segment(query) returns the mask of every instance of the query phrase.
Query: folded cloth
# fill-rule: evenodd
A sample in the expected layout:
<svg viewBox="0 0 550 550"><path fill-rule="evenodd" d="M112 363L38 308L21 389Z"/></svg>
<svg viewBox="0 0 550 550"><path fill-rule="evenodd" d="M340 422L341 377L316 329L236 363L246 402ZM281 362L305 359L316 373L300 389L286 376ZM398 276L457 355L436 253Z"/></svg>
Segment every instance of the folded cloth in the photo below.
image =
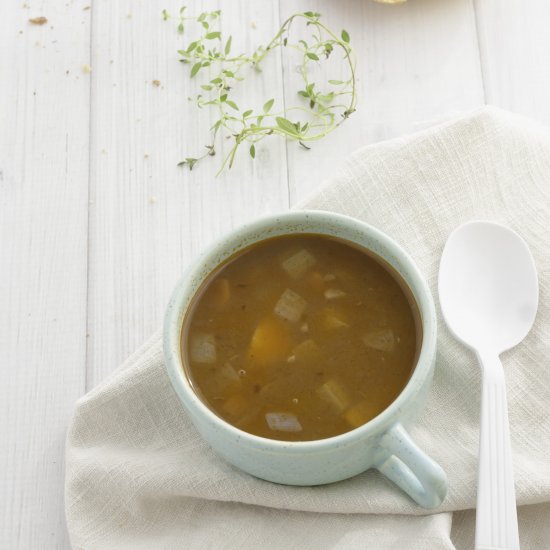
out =
<svg viewBox="0 0 550 550"><path fill-rule="evenodd" d="M221 460L198 435L177 397L164 370L160 336L158 332L107 379L78 402L67 440L66 471L66 511L69 532L74 549L269 549L465 549L473 547L480 396L480 371L473 354L453 339L441 320L434 383L426 408L411 433L416 442L448 472L449 492L443 504L429 515L375 470L345 481L321 487L294 487L277 485L251 477ZM533 252L540 279L540 305L535 325L523 344L502 356L507 382L516 489L523 550L550 548L550 255L550 132L537 124L493 108L485 108L419 133L364 148L352 155L337 178L299 206L343 213L373 224L402 244L415 260L437 299L436 281L439 259L447 236L458 225L472 219L491 219L508 225L524 237Z"/></svg>

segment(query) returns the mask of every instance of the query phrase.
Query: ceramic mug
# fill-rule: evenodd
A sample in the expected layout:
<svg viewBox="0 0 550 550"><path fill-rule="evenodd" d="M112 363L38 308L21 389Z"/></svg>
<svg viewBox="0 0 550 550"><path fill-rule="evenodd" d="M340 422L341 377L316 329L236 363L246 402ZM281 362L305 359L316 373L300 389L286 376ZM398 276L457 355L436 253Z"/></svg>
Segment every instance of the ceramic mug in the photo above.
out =
<svg viewBox="0 0 550 550"><path fill-rule="evenodd" d="M165 317L163 340L166 369L176 392L198 430L215 451L233 465L257 477L277 483L293 485L319 485L346 479L371 468L379 470L423 507L432 508L440 504L446 495L446 476L441 467L415 445L406 430L422 407L431 384L436 352L437 321L434 303L429 288L411 258L395 241L371 226L350 217L322 211L297 211L262 218L233 231L208 248L188 269L174 290ZM376 417L360 427L337 436L314 441L288 442L259 437L236 428L215 414L194 392L183 370L181 350L182 326L193 298L207 277L229 258L253 244L272 237L299 233L327 235L348 241L379 256L398 272L409 287L420 311L423 333L420 352L413 372L406 386L395 400Z"/></svg>

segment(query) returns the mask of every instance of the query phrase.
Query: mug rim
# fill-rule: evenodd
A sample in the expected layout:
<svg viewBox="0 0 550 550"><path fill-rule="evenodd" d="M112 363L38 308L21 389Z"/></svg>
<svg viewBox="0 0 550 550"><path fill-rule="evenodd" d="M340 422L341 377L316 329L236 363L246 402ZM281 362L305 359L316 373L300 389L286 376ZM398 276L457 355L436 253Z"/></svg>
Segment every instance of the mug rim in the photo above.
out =
<svg viewBox="0 0 550 550"><path fill-rule="evenodd" d="M344 446L371 433L383 432L399 421L400 412L430 374L436 349L437 327L435 304L427 283L410 255L393 239L370 224L343 214L320 210L298 210L263 216L229 231L205 248L201 254L193 260L180 278L173 291L165 313L163 331L163 350L165 367L174 389L191 416L201 415L218 429L229 433L252 446L267 450L303 453L320 451L336 444ZM338 224L342 227L368 234L379 242L384 250L389 251L408 275L400 274L417 303L422 325L421 349L410 377L405 386L392 403L372 419L360 426L344 433L322 439L302 441L288 441L261 437L239 429L219 416L203 402L193 389L185 373L181 353L181 327L180 316L183 312L182 322L192 299L207 277L221 264L233 255L248 246L236 246L228 252L232 245L255 233L264 233L261 237L249 243L261 242L275 236L301 233L285 230L285 225L306 223L310 219L323 225ZM340 237L372 251L374 255L393 265L376 251L348 237ZM265 234L266 230L274 225L282 225L282 232L275 235ZM213 262L215 266L201 274L204 265ZM194 286L193 282L197 277L200 282ZM187 300L187 304L182 313L183 305Z"/></svg>

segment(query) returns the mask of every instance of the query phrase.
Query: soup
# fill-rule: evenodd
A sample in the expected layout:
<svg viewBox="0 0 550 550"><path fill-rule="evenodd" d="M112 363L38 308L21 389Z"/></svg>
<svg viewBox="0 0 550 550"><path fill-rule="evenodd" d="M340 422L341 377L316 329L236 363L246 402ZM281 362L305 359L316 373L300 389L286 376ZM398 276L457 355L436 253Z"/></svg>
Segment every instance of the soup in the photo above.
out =
<svg viewBox="0 0 550 550"><path fill-rule="evenodd" d="M198 293L184 323L182 334L182 356L186 374L195 392L214 413L241 430L266 438L293 441L317 440L341 434L360 426L376 416L395 400L406 384L414 368L421 339L417 306L401 277L382 261L345 241L321 235L290 235L262 241L235 255L210 276Z"/></svg>

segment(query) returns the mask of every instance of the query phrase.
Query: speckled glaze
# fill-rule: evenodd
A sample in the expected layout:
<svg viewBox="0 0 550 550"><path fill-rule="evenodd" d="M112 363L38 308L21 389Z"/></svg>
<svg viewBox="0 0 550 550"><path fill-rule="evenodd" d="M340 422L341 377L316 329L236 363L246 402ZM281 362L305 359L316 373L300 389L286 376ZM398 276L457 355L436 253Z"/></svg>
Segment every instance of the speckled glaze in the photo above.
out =
<svg viewBox="0 0 550 550"><path fill-rule="evenodd" d="M440 504L446 493L446 477L441 467L419 449L409 437L405 428L410 425L422 407L431 384L435 359L437 330L435 307L428 287L411 258L395 241L373 227L350 217L322 211L297 211L262 218L235 230L205 250L187 270L174 290L165 315L163 342L166 368L174 388L202 436L228 462L257 477L277 483L295 485L319 485L346 479L371 468L377 468L422 506L432 508ZM237 429L217 416L196 396L183 372L180 347L180 336L184 317L194 295L208 275L222 262L252 244L270 237L301 233L330 235L350 241L370 250L385 260L397 270L409 286L419 306L423 327L423 340L416 367L406 387L389 407L365 425L339 436L316 441L287 442L262 438Z"/></svg>

